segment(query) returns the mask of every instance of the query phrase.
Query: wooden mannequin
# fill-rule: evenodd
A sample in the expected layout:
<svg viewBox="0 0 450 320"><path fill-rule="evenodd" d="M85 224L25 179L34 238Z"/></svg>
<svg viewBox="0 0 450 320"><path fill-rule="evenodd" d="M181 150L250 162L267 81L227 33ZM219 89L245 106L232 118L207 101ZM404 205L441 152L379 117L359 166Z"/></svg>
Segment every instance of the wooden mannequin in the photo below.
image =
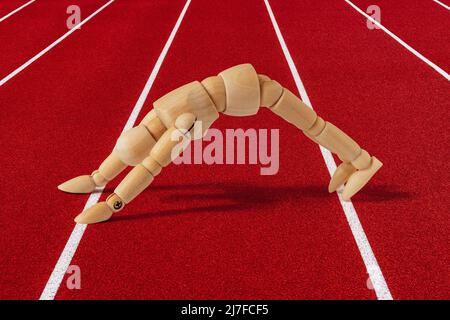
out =
<svg viewBox="0 0 450 320"><path fill-rule="evenodd" d="M266 107L285 120L303 131L306 136L334 153L343 161L336 170L329 184L329 192L333 192L340 186L345 184L342 196L346 201L361 189L380 168L383 164L376 158L371 156L346 134L332 124L317 116L316 112L306 105L296 96L277 82L264 75L258 75L251 64L241 64L228 69L215 76L207 78L200 82L194 81L172 91L154 102L154 109L148 113L139 125L123 133L119 138L113 151L91 175L79 176L58 186L60 190L73 193L89 193L113 179L128 166L135 166L105 201L98 203L78 215L74 220L79 223L88 224L107 220L143 191L171 160L173 148L181 142L182 135L194 138L186 133L192 131L195 121L201 121L203 135L221 113L234 116L256 115L260 106Z"/></svg>

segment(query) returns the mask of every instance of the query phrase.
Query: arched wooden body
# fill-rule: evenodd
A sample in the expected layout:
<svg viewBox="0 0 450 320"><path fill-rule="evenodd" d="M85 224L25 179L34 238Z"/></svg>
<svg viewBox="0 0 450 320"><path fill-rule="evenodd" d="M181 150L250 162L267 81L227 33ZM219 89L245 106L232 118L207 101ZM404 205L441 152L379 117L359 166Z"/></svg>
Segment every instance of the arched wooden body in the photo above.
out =
<svg viewBox="0 0 450 320"><path fill-rule="evenodd" d="M103 186L115 177L128 166L135 166L104 203L99 203L79 215L75 220L80 223L94 223L109 219L112 214L123 209L124 205L130 202L152 182L154 177L160 173L162 168L168 165L174 156L174 149L184 137L194 138L191 133L195 121L201 121L203 135L221 113L233 116L244 116L256 114L260 107L266 107L285 120L303 131L307 137L336 154L343 162L337 169L329 183L329 192L333 192L344 183L343 199L349 199L362 188L382 165L379 160L371 156L352 139L334 125L325 121L295 95L275 81L264 75L258 75L251 64L241 64L223 71L216 76L209 77L201 81L194 81L172 91L155 101L153 110L146 115L139 125L123 133L119 138L113 151L105 160L90 176L81 176L68 181L58 187L63 191L77 193L92 192L96 186ZM179 148L178 153L183 150Z"/></svg>

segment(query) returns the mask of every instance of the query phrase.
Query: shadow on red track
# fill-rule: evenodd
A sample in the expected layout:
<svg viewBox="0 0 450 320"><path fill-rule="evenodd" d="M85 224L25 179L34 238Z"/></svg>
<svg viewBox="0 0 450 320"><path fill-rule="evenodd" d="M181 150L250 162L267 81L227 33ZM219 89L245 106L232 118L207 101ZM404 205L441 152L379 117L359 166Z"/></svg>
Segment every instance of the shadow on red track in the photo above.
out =
<svg viewBox="0 0 450 320"><path fill-rule="evenodd" d="M269 188L248 184L222 183L217 185L207 184L173 185L166 185L156 186L143 192L161 191L165 191L165 195L160 198L165 203L173 204L173 209L161 210L155 210L151 209L151 211L118 215L112 218L109 222L116 222L141 219L152 219L187 214L204 213L229 212L247 210L256 214L259 212L270 212L270 208L276 208L277 203L293 200L298 201L308 198L327 199L336 195L327 193L326 186L308 185L310 186L299 185L273 186ZM378 185L374 186L368 186L358 197L357 201L366 202L382 202L414 198L414 194L406 191L399 190L398 186L390 185ZM217 201L218 205L204 206L194 206L186 208L180 208L180 203L188 203L196 200L200 201L205 200L210 200ZM103 191L109 193L113 192L113 188L108 188ZM188 192L179 193L177 190L188 190ZM276 213L276 209L272 213Z"/></svg>

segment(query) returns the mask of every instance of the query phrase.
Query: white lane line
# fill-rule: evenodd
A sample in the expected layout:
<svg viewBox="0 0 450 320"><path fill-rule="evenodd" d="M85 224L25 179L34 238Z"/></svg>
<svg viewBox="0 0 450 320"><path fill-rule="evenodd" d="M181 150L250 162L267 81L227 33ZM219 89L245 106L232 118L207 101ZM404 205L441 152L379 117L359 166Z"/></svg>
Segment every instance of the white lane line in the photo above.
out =
<svg viewBox="0 0 450 320"><path fill-rule="evenodd" d="M450 81L450 75L444 70L428 59L401 39L376 20L367 14L349 0L345 0L349 5L366 18L376 25L395 40L421 60L427 64L431 67L446 79Z"/></svg>
<svg viewBox="0 0 450 320"><path fill-rule="evenodd" d="M40 300L53 300L59 288L65 274L79 245L87 226L83 224L76 224L58 260L51 275L39 299ZM139 114L162 64L176 34L188 8L191 0L187 0L185 5L179 16L173 29L152 70L150 75L124 127L123 131L131 128L134 124ZM91 193L83 210L88 208L97 203L104 189L100 188L92 193Z"/></svg>
<svg viewBox="0 0 450 320"><path fill-rule="evenodd" d="M2 22L14 14L31 4L37 0L32 0L28 2L6 15L1 18L0 19L0 23Z"/></svg>
<svg viewBox="0 0 450 320"><path fill-rule="evenodd" d="M43 50L30 59L22 65L5 77L0 80L0 87L2 86L11 79L41 57L50 50L65 39L100 12L112 3L115 0L110 0L105 4L77 25L77 28L73 28L71 29L58 39Z"/></svg>
<svg viewBox="0 0 450 320"><path fill-rule="evenodd" d="M358 215L351 201L345 202L338 192L338 197L361 255L372 283L378 299L383 300L391 300L393 299L382 272L358 217ZM274 29L279 41L300 95L303 101L312 108L312 105L290 53L288 49L268 0L264 0L268 12L273 25ZM330 151L320 146L321 152L331 177L336 169L336 164Z"/></svg>
<svg viewBox="0 0 450 320"><path fill-rule="evenodd" d="M450 6L448 6L445 4L437 0L432 0L437 3L443 7L448 10L450 10Z"/></svg>

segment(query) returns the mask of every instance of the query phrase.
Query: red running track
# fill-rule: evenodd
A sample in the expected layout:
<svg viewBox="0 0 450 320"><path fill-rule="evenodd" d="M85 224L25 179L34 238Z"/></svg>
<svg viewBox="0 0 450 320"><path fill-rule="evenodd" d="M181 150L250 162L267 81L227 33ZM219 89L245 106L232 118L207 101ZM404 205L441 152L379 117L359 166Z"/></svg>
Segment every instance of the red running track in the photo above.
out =
<svg viewBox="0 0 450 320"><path fill-rule="evenodd" d="M148 189L109 222L88 227L72 262L82 269L82 290L68 290L63 279L57 299L129 298L172 299L255 299L259 298L302 299L375 299L375 293L368 288L366 270L337 197L326 192L329 176L318 148L299 132L266 110L261 110L257 116L243 118L221 117L213 126L217 128L280 128L280 172L273 176L259 176L259 166L227 165L169 165ZM444 119L448 118L448 82L382 32L370 32L365 26L364 18L345 3L306 1L294 3L271 1L274 12L315 109L323 116L344 129L385 163L379 175L353 200L359 216L394 298L448 298L448 203L445 192L448 188L448 166L444 151L448 143ZM84 26L0 89L0 106L5 110L1 128L6 145L0 154L3 179L0 189L4 204L1 210L0 298L38 298L74 226L72 219L83 207L87 197L59 193L55 188L58 183L70 177L91 172L111 150L132 109L184 3L149 4L138 1L116 1ZM151 109L151 101L179 85L214 74L234 64L248 62L295 92L295 84L262 1L215 3L193 0L159 73L138 121ZM113 181L102 198L113 190L118 181Z"/></svg>
<svg viewBox="0 0 450 320"><path fill-rule="evenodd" d="M74 3L73 1L65 0L38 0L28 6L18 13L0 23L0 41L1 45L0 56L0 80L20 66L29 59L52 43L65 33L69 31L66 25L66 21L69 16L66 12L67 7ZM84 19L108 1L98 0L79 0L76 4L80 7L81 13L81 18Z"/></svg>
<svg viewBox="0 0 450 320"><path fill-rule="evenodd" d="M63 280L57 299L111 298L168 299L253 299L270 298L289 299L350 298L373 299L376 294L366 286L367 276L366 271L336 196L326 192L329 177L318 148L297 130L266 110L261 110L257 116L242 118L222 116L213 126L218 128L280 128L280 172L274 176L259 176L259 166L227 165L207 166L203 165L169 166L158 176L150 187L109 223L89 227L72 262L83 270L83 289L78 291L68 290ZM221 4L208 1L193 1L167 56L148 99L147 104L168 91L194 79L202 79L235 64L251 61L259 72L267 73L291 89L296 88L262 1L233 1ZM115 182L108 189L110 193Z"/></svg>
<svg viewBox="0 0 450 320"><path fill-rule="evenodd" d="M0 6L0 19L4 17L13 11L25 4L29 2L29 0L10 0L6 1L2 1L1 5ZM33 3L29 5L33 5L35 3ZM3 21L5 21L10 18L8 18Z"/></svg>
<svg viewBox="0 0 450 320"><path fill-rule="evenodd" d="M375 153L384 164L375 181L354 197L354 203L394 299L448 299L450 295L448 277L449 273L448 231L450 226L448 193L449 169L447 148L449 144L448 123L443 119L449 119L450 101L448 81L406 50L380 30L369 30L363 17L344 2L329 3L325 6L314 0L293 4L274 2L273 8L279 19L281 27L310 95L311 100L317 110L321 111L356 138L371 152Z"/></svg>
<svg viewBox="0 0 450 320"><path fill-rule="evenodd" d="M0 152L2 173L1 196L3 200L0 218L2 229L0 236L0 297L4 299L38 299L73 227L73 214L83 208L88 196L72 196L60 193L55 187L64 179L92 169L113 146L144 84L183 5L181 1L157 4L138 1L116 1L83 26L81 32L76 32L0 88L0 105L2 110L1 133L3 147ZM60 22L65 24L65 16Z"/></svg>
<svg viewBox="0 0 450 320"><path fill-rule="evenodd" d="M448 73L450 73L450 46L449 42L450 36L450 11L431 0L418 0L408 1L404 0L396 1L379 0L375 3L380 7L381 13L381 23L387 28L430 60L442 68ZM364 11L374 2L367 0L356 0L352 2ZM360 16L361 21L366 20L361 14Z"/></svg>

